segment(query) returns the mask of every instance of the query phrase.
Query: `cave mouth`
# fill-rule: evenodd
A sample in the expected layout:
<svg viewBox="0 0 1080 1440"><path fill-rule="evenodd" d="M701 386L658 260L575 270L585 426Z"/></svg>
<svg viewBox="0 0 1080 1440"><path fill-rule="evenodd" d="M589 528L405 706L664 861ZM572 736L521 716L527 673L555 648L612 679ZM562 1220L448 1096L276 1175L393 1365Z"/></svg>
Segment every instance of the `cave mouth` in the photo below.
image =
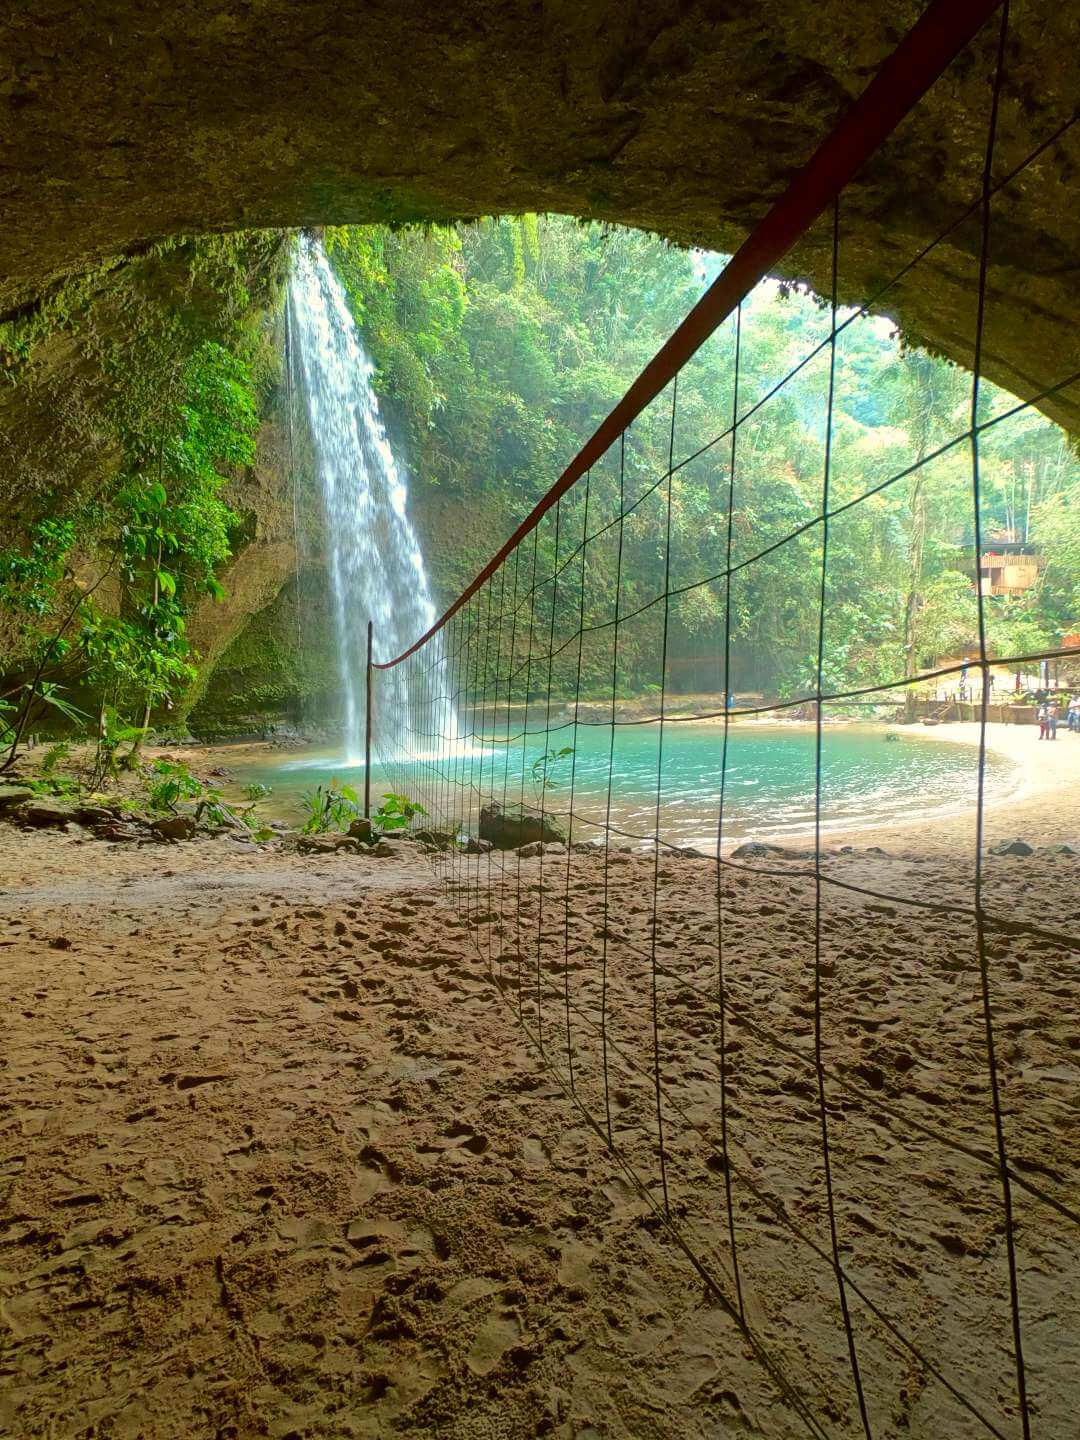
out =
<svg viewBox="0 0 1080 1440"><path fill-rule="evenodd" d="M179 234L328 224L450 222L483 214L553 212L644 228L684 244L732 252L860 93L919 14L914 4L885 25L879 13L824 0L809 26L794 0L761 15L719 14L697 4L625 16L598 2L554 20L521 0L499 6L468 0L449 12L429 3L367 15L359 32L346 14L294 14L275 6L272 21L222 0L210 15L117 13L108 25L38 6L0 26L10 66L4 232L0 237L0 313L15 315L56 286ZM1080 240L1071 185L1080 163L1073 108L1080 81L1072 17L1048 0L1013 7L997 128L1001 176L1044 145L1038 160L995 198L983 369L1020 396L1039 392L1078 368L1071 261ZM997 46L991 21L857 178L845 197L841 298L860 302L945 228L977 196ZM970 361L969 308L979 236L961 228L896 307L906 333L960 362ZM827 291L828 237L817 233L791 258L790 273ZM1050 414L1076 429L1075 396L1060 394Z"/></svg>
<svg viewBox="0 0 1080 1440"><path fill-rule="evenodd" d="M380 9L358 36L347 12L253 15L222 0L205 27L181 12L89 33L81 16L15 24L14 120L57 192L37 216L19 170L0 401L12 533L0 535L0 726L16 727L0 786L0 861L13 1080L0 1177L12 1217L2 1297L16 1382L0 1414L27 1434L60 1428L217 1435L375 1428L584 1436L749 1427L787 1436L831 1427L938 1436L976 1416L996 1432L1030 1409L1063 1434L1078 1399L1065 1334L1080 1274L1061 1232L1080 1165L1064 1015L1076 1001L1077 722L1077 458L1068 440L1070 326L1067 132L995 206L987 267L973 216L992 44L983 42L848 196L837 231L820 223L607 450L399 672L407 699L375 711L373 794L323 753L360 719L359 688L342 684L340 608L360 639L365 615L337 580L372 496L334 488L370 463L423 543L392 551L420 614L461 594L676 326L718 261L656 241L655 235L731 247L896 38L828 0L808 24L686 6L616 19L587 3L558 34L536 8ZM1032 3L1010 47L1001 136L1011 158L1051 136L1077 53L1058 10ZM323 325L320 368L285 302L295 227L332 216L379 222L323 227L340 323ZM367 612L404 604L394 575L361 553ZM253 121L245 81L268 73L281 83ZM895 278L881 317L845 309ZM649 227L608 231L524 204ZM357 332L350 356L364 384L328 383ZM65 104L81 106L89 135L63 136ZM980 331L988 384L963 372ZM409 229L480 209L502 218ZM899 272L948 227L914 274Z"/></svg>

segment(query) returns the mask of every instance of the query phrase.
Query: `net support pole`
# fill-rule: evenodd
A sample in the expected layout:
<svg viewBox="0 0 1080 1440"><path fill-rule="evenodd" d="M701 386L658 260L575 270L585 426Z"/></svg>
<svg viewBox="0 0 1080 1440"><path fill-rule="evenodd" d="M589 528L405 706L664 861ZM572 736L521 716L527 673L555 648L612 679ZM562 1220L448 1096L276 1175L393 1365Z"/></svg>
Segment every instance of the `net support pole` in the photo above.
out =
<svg viewBox="0 0 1080 1440"><path fill-rule="evenodd" d="M373 622L370 618L367 623L366 684L365 748L364 805L364 818L370 819L371 775L371 754L373 699L372 693L373 677Z"/></svg>

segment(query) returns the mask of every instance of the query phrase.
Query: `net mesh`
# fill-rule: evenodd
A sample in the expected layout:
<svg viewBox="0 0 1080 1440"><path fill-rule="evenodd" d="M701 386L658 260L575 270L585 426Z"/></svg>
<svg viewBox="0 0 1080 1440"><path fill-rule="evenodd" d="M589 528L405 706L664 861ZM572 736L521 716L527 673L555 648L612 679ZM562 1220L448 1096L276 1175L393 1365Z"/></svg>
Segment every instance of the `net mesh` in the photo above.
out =
<svg viewBox="0 0 1080 1440"><path fill-rule="evenodd" d="M1030 1093L1019 1088L1008 1014L1032 1004L1023 984L1049 983L1080 947L1045 909L1031 913L989 875L986 857L998 778L985 727L1008 707L1000 678L1067 654L1062 646L1009 648L988 625L986 461L1079 373L1055 376L1016 399L984 381L995 213L1022 193L1025 173L1065 141L1073 116L999 163L995 147L1008 51L1007 8L962 64L984 63L987 103L973 192L932 243L905 257L875 294L852 301L843 262L860 243L839 195L798 253L827 256L823 304L799 292L799 338L780 353L754 341L771 308L794 304L790 290L770 281L748 296L599 460L551 507L431 640L397 661L417 704L371 736L381 786L422 803L416 831L473 933L492 980L638 1196L656 1235L680 1248L708 1292L724 1306L808 1433L892 1433L932 1414L933 1434L1026 1436L1057 1382L1050 1357L1056 1303L1030 1277L1074 1245L1079 1213L1068 1173L1032 1158L1055 1147ZM837 775L844 731L830 722L863 714L978 720L978 752L961 770L965 795L923 793L942 816L963 799L961 854L931 889L829 846L832 831L876 817L850 808ZM865 337L938 265L961 269L972 311L955 322L972 367L943 395L899 348L907 452L872 453L842 417ZM960 626L976 639L968 654L920 664L906 595L856 647L844 638L854 556L895 543L893 502L903 507L914 594L934 546L952 545ZM746 738L762 718L812 721L786 759L796 842L745 848L745 794L760 779ZM724 413L701 413L699 367L724 370L731 400ZM791 472L791 504L760 490L757 455ZM686 726L700 748L689 778L674 755ZM1042 1395L1031 1399L1025 1354L1037 1352ZM966 516L947 510L962 465ZM1042 969L1018 973L1035 946Z"/></svg>

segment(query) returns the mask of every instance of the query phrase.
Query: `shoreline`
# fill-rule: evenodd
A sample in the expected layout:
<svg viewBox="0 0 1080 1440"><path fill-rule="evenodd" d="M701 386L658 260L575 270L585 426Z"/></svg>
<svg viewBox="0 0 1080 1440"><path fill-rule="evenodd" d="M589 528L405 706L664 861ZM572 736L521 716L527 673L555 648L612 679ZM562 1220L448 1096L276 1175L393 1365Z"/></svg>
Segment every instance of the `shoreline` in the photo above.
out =
<svg viewBox="0 0 1080 1440"><path fill-rule="evenodd" d="M1056 742L1039 742L1036 727L987 722L986 749L1014 767L1002 788L987 793L983 806L984 828L990 841L1002 838L1002 815L1009 815L1009 834L1037 835L1041 843L1068 841L1080 835L1080 739L1060 726ZM832 844L880 844L885 837L895 844L910 844L915 827L920 827L922 848L935 852L966 844L974 829L976 809L974 795L969 805L926 806L869 823L825 825L821 833ZM282 764L302 755L308 746L280 750L270 742L248 741L185 748L184 752L199 768L232 765L279 757ZM880 721L854 722L850 725L898 735L899 742L927 740L978 748L981 728L979 722L955 721L931 727L899 725ZM814 834L813 826L774 830L759 829L724 844L724 854L753 838L770 843L799 842ZM739 728L813 730L815 721L757 719L736 721ZM713 718L699 723L711 726L723 723Z"/></svg>
<svg viewBox="0 0 1080 1440"><path fill-rule="evenodd" d="M1004 838L1004 829L998 822L1006 809L1010 818L1009 836L1035 837L1042 844L1066 842L1080 835L1080 736L1072 736L1060 726L1056 742L1039 742L1036 727L986 722L986 748L1015 766L1009 783L1001 793L988 794L983 801L984 844ZM832 842L859 843L872 836L875 844L886 834L897 844L909 839L914 826L922 827L922 847L928 853L954 852L962 831L974 832L976 809L974 798L969 806L917 809L908 815L891 817L876 824L822 830ZM956 721L933 727L885 727L906 741L914 735L978 749L981 727L978 722ZM1044 801L1050 795L1057 797L1050 811ZM812 721L791 721L784 724L812 726ZM784 833L794 839L793 830Z"/></svg>

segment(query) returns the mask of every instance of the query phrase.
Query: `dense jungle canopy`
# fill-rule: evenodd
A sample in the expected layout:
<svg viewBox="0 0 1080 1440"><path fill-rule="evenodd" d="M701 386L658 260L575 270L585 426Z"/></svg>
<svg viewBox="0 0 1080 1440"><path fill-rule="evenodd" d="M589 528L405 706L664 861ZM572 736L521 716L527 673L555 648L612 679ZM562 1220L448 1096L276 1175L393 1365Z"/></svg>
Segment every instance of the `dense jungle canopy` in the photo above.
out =
<svg viewBox="0 0 1080 1440"><path fill-rule="evenodd" d="M242 731L288 714L315 723L335 709L318 497L305 462L301 420L285 379L283 298L291 235L267 231L171 242L63 287L43 306L0 327L8 513L0 543L0 636L8 711L36 676L35 724L48 724L65 704L136 727L149 709L157 726ZM639 232L535 214L440 228L335 227L323 237L363 333L440 604L448 603L523 518L692 304L722 261ZM903 340L887 317L858 317L836 343L831 453L826 684L839 688L882 683L977 646L971 446L947 443L970 423L971 376ZM681 376L673 431L669 393L635 423L622 460L614 452L560 506L518 561L521 589L554 573L587 533L601 532L556 585L537 586L532 622L561 632L609 618L619 577L621 689L636 694L659 685L659 596L665 583L666 471L672 457L670 584L670 620L674 684L699 689L720 687L726 595L720 572L726 568L736 324L728 322ZM739 426L732 489L731 686L780 699L807 687L816 661L822 502L829 386L828 308L805 288L768 281L743 307L738 392ZM1022 593L986 597L987 643L1000 656L1056 646L1080 613L1080 468L1062 430L991 386L982 387L979 420L1007 416L984 433L980 452L983 548L1006 534L1038 554L1038 580ZM610 638L603 631L581 658L585 693L610 686ZM555 662L554 685L568 690L570 654ZM806 360L796 376L772 395L776 380ZM616 526L620 492L633 517Z"/></svg>

